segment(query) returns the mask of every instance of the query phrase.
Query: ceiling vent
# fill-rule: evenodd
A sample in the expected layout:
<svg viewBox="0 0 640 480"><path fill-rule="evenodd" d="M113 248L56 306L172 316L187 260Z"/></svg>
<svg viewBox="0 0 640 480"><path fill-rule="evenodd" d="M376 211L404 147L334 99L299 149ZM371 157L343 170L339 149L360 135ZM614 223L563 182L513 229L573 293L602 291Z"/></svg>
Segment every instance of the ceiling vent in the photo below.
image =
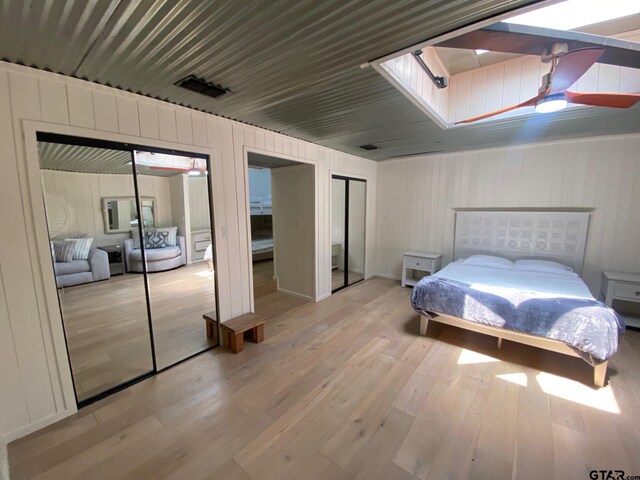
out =
<svg viewBox="0 0 640 480"><path fill-rule="evenodd" d="M375 150L380 149L380 147L373 144L367 144L359 146L359 148L369 151L370 150Z"/></svg>
<svg viewBox="0 0 640 480"><path fill-rule="evenodd" d="M193 75L190 75L178 81L174 85L208 96L213 98L217 98L226 94L229 90L217 85L210 83L198 78Z"/></svg>

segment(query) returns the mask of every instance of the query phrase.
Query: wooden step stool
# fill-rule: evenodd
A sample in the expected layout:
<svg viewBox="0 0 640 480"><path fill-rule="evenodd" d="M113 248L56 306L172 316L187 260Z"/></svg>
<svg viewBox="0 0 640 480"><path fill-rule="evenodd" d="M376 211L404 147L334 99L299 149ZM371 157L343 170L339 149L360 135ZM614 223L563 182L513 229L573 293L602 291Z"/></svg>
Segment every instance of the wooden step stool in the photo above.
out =
<svg viewBox="0 0 640 480"><path fill-rule="evenodd" d="M244 347L244 332L251 331L252 339L255 343L260 343L264 341L264 327L265 319L259 315L254 313L250 313L229 320L221 324L223 341L230 349L234 354L243 351Z"/></svg>
<svg viewBox="0 0 640 480"><path fill-rule="evenodd" d="M207 337L213 339L217 342L217 325L216 310L203 314L203 318L205 321L206 333Z"/></svg>

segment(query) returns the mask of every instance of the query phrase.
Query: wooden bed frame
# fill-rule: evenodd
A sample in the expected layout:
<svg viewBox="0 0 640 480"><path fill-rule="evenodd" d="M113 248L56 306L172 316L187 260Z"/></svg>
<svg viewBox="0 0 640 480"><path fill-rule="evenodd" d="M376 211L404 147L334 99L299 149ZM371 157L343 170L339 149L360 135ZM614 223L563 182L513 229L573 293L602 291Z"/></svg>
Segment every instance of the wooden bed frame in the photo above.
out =
<svg viewBox="0 0 640 480"><path fill-rule="evenodd" d="M424 315L420 315L420 334L425 336L427 331L428 323L431 320L440 323L492 336L497 337L498 341L498 348L501 348L502 340L503 339L575 357L581 358L574 350L566 344L560 341L532 335L520 332L490 326L476 323L471 321L448 315L436 313L434 318L430 318ZM606 377L608 361L594 367L594 373L593 382L598 387L605 387Z"/></svg>
<svg viewBox="0 0 640 480"><path fill-rule="evenodd" d="M582 270L590 214L586 211L547 211L487 210L460 209L456 211L454 242L454 260L477 254L496 255L514 260L520 258L535 258L560 262L571 267L576 273L581 274ZM503 339L571 356L580 358L576 351L563 342L520 332L485 325L444 314L434 313L435 317L431 318L421 315L420 322L420 333L425 336L429 320L496 337L499 349ZM608 361L594 367L594 384L599 387L605 386Z"/></svg>

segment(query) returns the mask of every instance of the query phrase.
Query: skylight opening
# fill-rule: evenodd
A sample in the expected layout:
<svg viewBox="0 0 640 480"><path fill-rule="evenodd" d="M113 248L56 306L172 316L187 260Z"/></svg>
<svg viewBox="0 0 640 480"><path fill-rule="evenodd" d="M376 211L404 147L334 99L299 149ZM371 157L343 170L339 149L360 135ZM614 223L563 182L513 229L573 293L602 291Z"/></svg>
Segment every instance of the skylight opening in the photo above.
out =
<svg viewBox="0 0 640 480"><path fill-rule="evenodd" d="M477 55L481 55L489 52L489 50L483 49L476 49L475 51Z"/></svg>
<svg viewBox="0 0 640 480"><path fill-rule="evenodd" d="M508 23L560 30L570 30L627 16L640 13L640 1L630 0L565 0L565 1L507 19L503 21Z"/></svg>

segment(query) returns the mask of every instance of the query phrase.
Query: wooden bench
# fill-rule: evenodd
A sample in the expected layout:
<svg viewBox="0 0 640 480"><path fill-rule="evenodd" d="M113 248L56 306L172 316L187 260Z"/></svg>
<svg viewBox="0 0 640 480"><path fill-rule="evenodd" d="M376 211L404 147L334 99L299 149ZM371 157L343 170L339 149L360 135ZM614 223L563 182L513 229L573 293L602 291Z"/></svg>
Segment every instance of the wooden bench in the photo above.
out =
<svg viewBox="0 0 640 480"><path fill-rule="evenodd" d="M254 313L250 313L229 320L221 324L223 343L227 345L233 353L238 353L244 350L244 332L250 332L252 341L256 343L261 343L264 339L264 327L265 319L259 315ZM211 329L212 335L218 320L215 319L215 311L213 316L203 315L207 325L207 337L215 338L209 335Z"/></svg>
<svg viewBox="0 0 640 480"><path fill-rule="evenodd" d="M206 333L207 337L213 339L217 340L217 325L216 310L203 314L203 318L205 321Z"/></svg>

